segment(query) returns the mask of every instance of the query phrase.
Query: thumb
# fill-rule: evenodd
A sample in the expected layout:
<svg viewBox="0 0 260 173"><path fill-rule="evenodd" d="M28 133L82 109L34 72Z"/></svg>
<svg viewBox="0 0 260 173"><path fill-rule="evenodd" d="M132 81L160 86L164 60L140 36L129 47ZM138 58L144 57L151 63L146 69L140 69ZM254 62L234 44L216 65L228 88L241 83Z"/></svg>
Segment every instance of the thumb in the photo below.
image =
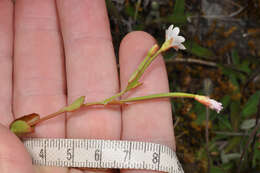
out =
<svg viewBox="0 0 260 173"><path fill-rule="evenodd" d="M5 125L0 124L0 172L3 173L17 172L22 173L33 173L33 167L31 161L31 159L23 144L19 139L18 137L17 137L4 126Z"/></svg>

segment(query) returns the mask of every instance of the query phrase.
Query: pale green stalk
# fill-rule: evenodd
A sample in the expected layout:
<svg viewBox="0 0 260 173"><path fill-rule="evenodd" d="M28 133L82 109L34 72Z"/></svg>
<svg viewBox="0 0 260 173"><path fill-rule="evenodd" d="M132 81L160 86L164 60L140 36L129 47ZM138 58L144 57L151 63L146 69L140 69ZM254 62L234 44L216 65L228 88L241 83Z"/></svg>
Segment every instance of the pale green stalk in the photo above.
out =
<svg viewBox="0 0 260 173"><path fill-rule="evenodd" d="M151 60L155 59L160 53L157 53L160 51L154 52L158 47L157 43L156 45L155 45L151 48L147 54L147 55L144 59L139 65L138 67L131 76L129 80L128 79L128 84L126 88L119 93L111 97L104 100L103 102L104 104L108 104L111 101L121 96L130 90L139 86L143 84L138 81L141 77L144 72L151 62Z"/></svg>
<svg viewBox="0 0 260 173"><path fill-rule="evenodd" d="M166 98L193 98L197 95L196 94L192 94L179 92L172 92L168 93L165 93L155 94L144 96L136 97L125 99L120 100L119 102L123 103L139 101L147 100L151 99Z"/></svg>
<svg viewBox="0 0 260 173"><path fill-rule="evenodd" d="M131 102L146 100L162 98L194 98L199 95L179 92L165 93L155 94L144 96L130 98L126 99L118 100L115 99L121 96L130 90L135 88L141 85L142 84L139 80L142 76L145 71L156 57L163 52L167 50L171 47L171 41L173 40L168 40L162 45L160 49L156 43L148 52L146 56L142 62L140 63L138 67L131 76L128 81L127 87L123 90L115 95L104 100L104 101L88 103L84 104L85 97L84 96L80 97L77 99L71 104L70 105L63 108L57 112L48 115L43 118L40 119L33 122L33 124L26 122L25 123L30 126L34 126L39 123L44 121L55 117L60 114L68 112L72 112L77 110L83 106L88 107L88 106L103 105L108 105L106 104L115 105L121 105L126 103Z"/></svg>
<svg viewBox="0 0 260 173"><path fill-rule="evenodd" d="M137 69L131 76L128 81L128 83L130 83L135 79L136 79L138 74L144 67L144 66L150 58L155 52L153 52L157 49L158 45L157 44L153 46L149 51L147 55L144 59L139 65Z"/></svg>
<svg viewBox="0 0 260 173"><path fill-rule="evenodd" d="M143 74L148 67L151 63L159 54L163 52L162 49L159 49L152 57L148 59L144 65L143 69L141 70L138 76L138 79L140 79Z"/></svg>

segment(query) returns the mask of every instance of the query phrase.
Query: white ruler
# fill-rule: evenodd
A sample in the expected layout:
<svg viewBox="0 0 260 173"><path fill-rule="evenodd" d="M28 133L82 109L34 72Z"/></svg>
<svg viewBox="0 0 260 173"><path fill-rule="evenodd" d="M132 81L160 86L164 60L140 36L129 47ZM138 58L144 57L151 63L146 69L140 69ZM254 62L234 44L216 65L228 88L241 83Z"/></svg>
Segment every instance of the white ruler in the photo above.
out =
<svg viewBox="0 0 260 173"><path fill-rule="evenodd" d="M172 173L184 173L184 172L177 158L176 153L167 146L153 143L132 141L110 140L100 140L78 139L62 139L32 138L28 138L23 140L25 146L29 152L32 158L33 164L47 166L70 167L99 168L128 169L135 169L154 170Z"/></svg>

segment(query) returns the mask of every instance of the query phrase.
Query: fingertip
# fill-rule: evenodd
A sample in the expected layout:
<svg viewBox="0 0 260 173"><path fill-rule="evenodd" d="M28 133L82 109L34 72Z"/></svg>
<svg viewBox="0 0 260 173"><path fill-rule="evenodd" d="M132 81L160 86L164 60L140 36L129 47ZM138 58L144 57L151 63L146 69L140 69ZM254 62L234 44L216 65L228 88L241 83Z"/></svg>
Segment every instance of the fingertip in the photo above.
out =
<svg viewBox="0 0 260 173"><path fill-rule="evenodd" d="M11 132L4 126L0 123L0 138L5 140L1 140L0 145L0 172L3 173L16 172L25 173L29 173L33 172L33 168L31 163L31 159L22 142Z"/></svg>
<svg viewBox="0 0 260 173"><path fill-rule="evenodd" d="M12 78L12 65L13 43L13 4L11 1L7 0L0 0L0 81L1 85L0 92L0 100L1 104L0 111L0 117L1 123L2 123L6 126L11 122L13 118L12 111Z"/></svg>
<svg viewBox="0 0 260 173"><path fill-rule="evenodd" d="M127 83L127 81L131 74L135 71L138 66L142 61L151 47L155 44L156 44L156 41L153 36L152 37L149 33L142 31L133 31L126 35L123 39L120 45L119 54L120 74L121 85L122 89L124 88ZM160 56L158 59L160 59L158 63L158 60L156 63L162 64L164 62L163 61Z"/></svg>
<svg viewBox="0 0 260 173"><path fill-rule="evenodd" d="M138 49L142 51L143 50L147 50L148 47L148 50L151 46L152 45L156 44L156 41L153 36L146 32L142 31L135 31L128 33L123 39L120 45L120 52L121 54L125 52L126 48L129 52L129 50L138 50Z"/></svg>
<svg viewBox="0 0 260 173"><path fill-rule="evenodd" d="M142 102L135 104L129 104L128 106L122 107L122 122L123 126L122 135L122 139L127 140L135 140L146 141L165 144L173 148L175 147L173 129L171 107L170 102L166 99L161 100L153 100ZM120 50L119 54L121 90L122 90L126 87L129 78L146 56L148 52L157 41L148 33L140 31L132 32L125 36L120 46ZM143 85L125 94L122 98L134 97L169 92L168 79L163 57L160 54L151 64L147 69L140 80L143 84Z"/></svg>

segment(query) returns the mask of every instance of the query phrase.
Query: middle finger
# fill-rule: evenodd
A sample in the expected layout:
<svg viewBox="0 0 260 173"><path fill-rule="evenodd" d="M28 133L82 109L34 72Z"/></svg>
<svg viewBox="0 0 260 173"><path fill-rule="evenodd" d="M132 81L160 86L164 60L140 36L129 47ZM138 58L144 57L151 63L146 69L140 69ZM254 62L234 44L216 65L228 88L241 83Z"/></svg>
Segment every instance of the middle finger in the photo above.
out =
<svg viewBox="0 0 260 173"><path fill-rule="evenodd" d="M17 118L21 116L35 112L44 115L52 113L58 110L66 104L64 68L64 62L62 54L62 50L61 41L58 28L55 4L55 1L51 0L20 0L15 2L15 39L14 62L14 85L13 108L14 114ZM39 137L65 137L65 120L64 116L61 116L47 121L36 126L34 136ZM63 168L54 168L44 169L44 167L37 167L45 170L44 172L64 172L67 170Z"/></svg>
<svg viewBox="0 0 260 173"><path fill-rule="evenodd" d="M67 77L68 97L68 102L70 103L78 97L81 96L86 96L86 101L89 102L100 101L117 93L119 89L116 64L110 32L108 19L104 0L66 0L68 1L58 0L57 3L61 24L62 31L64 42L66 58ZM67 116L67 138L81 138L120 139L121 121L120 107L114 108L85 108Z"/></svg>

